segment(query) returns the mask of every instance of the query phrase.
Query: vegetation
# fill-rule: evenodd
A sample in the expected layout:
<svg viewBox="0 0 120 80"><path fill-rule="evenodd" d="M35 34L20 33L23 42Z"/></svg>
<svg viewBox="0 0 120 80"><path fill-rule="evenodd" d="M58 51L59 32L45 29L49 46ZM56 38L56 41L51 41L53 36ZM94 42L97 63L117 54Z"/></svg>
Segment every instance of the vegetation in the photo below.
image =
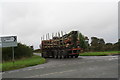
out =
<svg viewBox="0 0 120 80"><path fill-rule="evenodd" d="M104 52L89 52L81 53L80 56L104 56L111 55L120 54L120 51L108 51Z"/></svg>
<svg viewBox="0 0 120 80"><path fill-rule="evenodd" d="M33 54L32 49L32 48L23 44L19 43L18 42L18 46L14 48L15 59L19 59L24 58L32 57ZM2 61L11 61L12 59L12 48L10 47L6 47L8 48L2 48Z"/></svg>
<svg viewBox="0 0 120 80"><path fill-rule="evenodd" d="M27 46L24 44L18 43L18 46L14 48L14 51L15 61L13 64L12 57L12 48L11 47L3 48L2 49L2 63L0 65L0 71L2 68L2 71L12 70L26 67L31 66L38 65L36 64L41 64L45 62L45 59L40 57L41 56L37 56L33 55L33 47L29 46Z"/></svg>
<svg viewBox="0 0 120 80"><path fill-rule="evenodd" d="M77 34L80 36L78 37L80 42L80 47L84 49L87 49L88 44L85 42L86 37L84 37L81 33Z"/></svg>
<svg viewBox="0 0 120 80"><path fill-rule="evenodd" d="M85 51L95 52L98 51L119 51L120 49L120 40L119 38L118 42L114 43L105 43L104 39L95 37L91 37L91 42L88 46L88 47L87 51L85 48Z"/></svg>
<svg viewBox="0 0 120 80"><path fill-rule="evenodd" d="M4 62L5 63L1 64L0 65L2 65L2 71L12 70L26 67L31 66L38 65L36 64L41 64L45 63L45 59L40 57L41 56L32 56L32 57L18 60L16 61L15 61L14 65L12 61ZM0 68L1 68L1 67L0 66Z"/></svg>

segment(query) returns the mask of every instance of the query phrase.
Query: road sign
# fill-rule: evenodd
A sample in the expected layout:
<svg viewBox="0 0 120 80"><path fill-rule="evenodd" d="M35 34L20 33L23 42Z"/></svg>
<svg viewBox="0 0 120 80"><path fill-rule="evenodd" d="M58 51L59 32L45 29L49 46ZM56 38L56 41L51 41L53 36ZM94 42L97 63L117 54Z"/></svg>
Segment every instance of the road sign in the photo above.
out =
<svg viewBox="0 0 120 80"><path fill-rule="evenodd" d="M12 61L13 59L13 64L15 60L14 57L14 47L17 46L17 36L6 36L2 35L4 36L0 36L0 48L3 47L12 47L13 57Z"/></svg>
<svg viewBox="0 0 120 80"><path fill-rule="evenodd" d="M0 36L0 47L13 47L17 46L17 36Z"/></svg>

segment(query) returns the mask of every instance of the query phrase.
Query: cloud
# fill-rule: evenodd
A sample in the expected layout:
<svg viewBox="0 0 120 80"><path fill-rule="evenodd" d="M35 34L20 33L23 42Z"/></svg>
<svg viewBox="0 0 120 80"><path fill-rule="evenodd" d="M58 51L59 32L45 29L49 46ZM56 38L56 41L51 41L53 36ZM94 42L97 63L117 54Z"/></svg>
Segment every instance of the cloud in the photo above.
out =
<svg viewBox="0 0 120 80"><path fill-rule="evenodd" d="M118 34L117 27L118 29L117 22L117 2L112 0L108 1L107 0L98 2L93 0L92 2L86 0L86 2L82 0L81 1L81 2L77 0L73 1L74 0L64 1L57 1L53 0L47 1L49 0L42 1L44 0L34 1L16 2L14 0L11 2L7 1L3 2L1 8L0 6L0 10L2 7L2 13L3 19L2 17L3 34L14 34L18 36L18 42L20 42L24 43L28 45L34 45L34 48L39 48L40 41L40 37L48 33L55 33L62 30L64 32L68 32L72 30L78 30L90 38L90 37L95 36L104 38L106 42L116 42L118 38Z"/></svg>

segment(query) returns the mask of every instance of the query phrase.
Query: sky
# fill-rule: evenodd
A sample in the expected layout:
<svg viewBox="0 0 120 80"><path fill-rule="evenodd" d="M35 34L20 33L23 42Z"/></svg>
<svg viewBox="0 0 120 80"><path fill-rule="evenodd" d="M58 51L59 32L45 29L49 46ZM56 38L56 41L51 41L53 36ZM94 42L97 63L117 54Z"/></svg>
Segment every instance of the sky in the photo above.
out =
<svg viewBox="0 0 120 80"><path fill-rule="evenodd" d="M1 0L0 3L0 35L17 35L18 41L29 46L34 46L34 49L39 49L40 41L41 43L41 38L42 36L48 34L46 33L50 33L50 34L62 31L67 33L73 30L77 30L81 32L84 36L88 36L89 39L94 36L94 37L103 38L107 44L108 42L114 43L118 41L118 0Z"/></svg>

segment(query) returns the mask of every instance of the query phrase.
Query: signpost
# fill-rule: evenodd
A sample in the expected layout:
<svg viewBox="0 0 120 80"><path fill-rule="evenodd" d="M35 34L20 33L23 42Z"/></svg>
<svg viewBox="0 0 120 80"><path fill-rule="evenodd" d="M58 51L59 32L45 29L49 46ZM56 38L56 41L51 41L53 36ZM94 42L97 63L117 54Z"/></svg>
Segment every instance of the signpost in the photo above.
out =
<svg viewBox="0 0 120 80"><path fill-rule="evenodd" d="M14 47L18 46L17 45L17 36L6 36L2 35L4 36L0 36L0 47L12 47L13 57L13 64L15 60L14 59Z"/></svg>

